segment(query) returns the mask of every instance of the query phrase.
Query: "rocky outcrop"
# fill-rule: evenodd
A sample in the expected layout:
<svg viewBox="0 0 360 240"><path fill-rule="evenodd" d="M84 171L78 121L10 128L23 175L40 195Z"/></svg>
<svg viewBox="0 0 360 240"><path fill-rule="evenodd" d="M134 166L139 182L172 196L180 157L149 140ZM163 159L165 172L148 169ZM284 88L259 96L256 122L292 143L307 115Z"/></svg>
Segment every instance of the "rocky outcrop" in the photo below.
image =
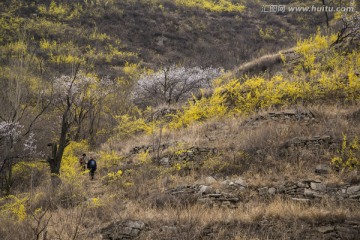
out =
<svg viewBox="0 0 360 240"><path fill-rule="evenodd" d="M182 197L187 196L191 199L191 195L195 195L197 198L197 202L205 205L211 207L221 207L236 208L238 203L242 199L234 194L221 192L219 190L207 185L195 185L191 186L181 186L171 189L167 190L167 193L172 195L177 196L181 195Z"/></svg>
<svg viewBox="0 0 360 240"><path fill-rule="evenodd" d="M279 184L274 184L270 186L254 187L256 186L250 186L242 179L240 178L233 181L229 180L226 180L220 183L219 182L208 184L203 181L199 181L203 184L187 185L169 189L165 193L181 198L193 198L195 197L198 202L210 207L223 207L236 208L239 202L243 200L245 195L249 195L250 191L256 191L258 196L267 198L278 195L291 199L295 201L308 202L318 199L326 198L331 200L340 201L353 201L360 202L360 185L340 184L328 184L315 180L302 180L295 182L290 181ZM219 185L222 187L214 187L211 185Z"/></svg>
<svg viewBox="0 0 360 240"><path fill-rule="evenodd" d="M140 220L135 221L129 220L112 224L100 230L102 239L109 240L155 239L171 239L175 240L186 239L235 239L234 236L246 236L247 239L285 239L283 238L296 240L340 239L357 240L360 235L360 221L357 219L319 219L292 221L285 220L280 218L270 219L263 218L253 222L231 221L217 221L195 229L193 225L186 224L176 225L172 222L150 222L146 225ZM120 227L113 227L118 224Z"/></svg>
<svg viewBox="0 0 360 240"><path fill-rule="evenodd" d="M280 153L281 155L290 156L299 152L300 151L304 150L315 151L321 153L325 151L323 150L329 150L334 151L340 148L341 144L341 139L336 139L328 135L323 135L325 136L303 137L298 137L291 139L283 144L280 148Z"/></svg>
<svg viewBox="0 0 360 240"><path fill-rule="evenodd" d="M262 187L257 189L259 196L268 196L278 194L284 195L298 201L305 200L309 200L317 198L323 198L325 197L336 200L343 200L347 199L351 200L360 201L360 185L340 184L326 184L319 181L313 180L303 180L296 182L288 182L276 186L266 187Z"/></svg>
<svg viewBox="0 0 360 240"><path fill-rule="evenodd" d="M124 220L126 221L115 222L117 223L112 223L109 225L105 227L100 230L101 235L103 240L127 240L136 239L146 227L145 223L141 221L137 220Z"/></svg>
<svg viewBox="0 0 360 240"><path fill-rule="evenodd" d="M311 122L315 120L315 116L311 111L303 110L286 110L288 111L276 112L270 112L265 114L259 115L256 116L247 120L242 124L245 126L256 126L266 122L274 121L278 122L295 121L305 122L306 123Z"/></svg>

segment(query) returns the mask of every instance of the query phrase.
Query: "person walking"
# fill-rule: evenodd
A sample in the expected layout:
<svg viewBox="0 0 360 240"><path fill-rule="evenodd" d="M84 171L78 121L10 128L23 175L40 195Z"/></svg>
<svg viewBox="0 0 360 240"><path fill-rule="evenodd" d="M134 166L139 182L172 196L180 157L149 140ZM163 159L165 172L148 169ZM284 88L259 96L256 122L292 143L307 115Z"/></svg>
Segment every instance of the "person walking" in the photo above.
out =
<svg viewBox="0 0 360 240"><path fill-rule="evenodd" d="M87 162L87 168L88 168L90 172L89 171L90 179L93 180L94 178L95 172L97 168L97 164L95 160L93 158L89 158L91 159Z"/></svg>

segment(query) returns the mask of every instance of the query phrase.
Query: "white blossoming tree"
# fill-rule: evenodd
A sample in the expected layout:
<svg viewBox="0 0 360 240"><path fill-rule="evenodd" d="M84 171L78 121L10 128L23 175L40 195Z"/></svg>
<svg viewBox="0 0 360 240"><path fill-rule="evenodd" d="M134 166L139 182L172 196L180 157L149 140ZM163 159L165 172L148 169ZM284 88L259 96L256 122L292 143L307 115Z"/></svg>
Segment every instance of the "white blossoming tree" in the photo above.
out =
<svg viewBox="0 0 360 240"><path fill-rule="evenodd" d="M37 149L36 141L32 132L26 135L23 133L26 133L24 126L17 122L13 122L1 121L0 124L0 175L3 182L3 186L7 193L9 194L12 184L12 168L14 164L21 160L35 157L40 154Z"/></svg>
<svg viewBox="0 0 360 240"><path fill-rule="evenodd" d="M148 106L156 106L162 104L173 104L187 99L202 88L207 88L211 85L211 81L221 75L220 69L208 68L203 69L199 67L179 67L175 65L168 67L163 67L160 71L150 74L141 76L133 92L133 99L136 104L143 107Z"/></svg>

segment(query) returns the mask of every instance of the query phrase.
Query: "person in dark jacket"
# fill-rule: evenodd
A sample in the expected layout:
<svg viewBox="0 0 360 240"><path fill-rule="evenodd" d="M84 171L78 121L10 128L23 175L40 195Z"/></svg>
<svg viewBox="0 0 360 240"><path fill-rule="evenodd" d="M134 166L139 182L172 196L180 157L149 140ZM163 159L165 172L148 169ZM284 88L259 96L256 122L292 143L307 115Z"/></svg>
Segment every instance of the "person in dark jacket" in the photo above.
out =
<svg viewBox="0 0 360 240"><path fill-rule="evenodd" d="M95 160L93 158L89 158L91 159L87 162L87 168L88 168L90 172L89 172L91 180L95 179L94 178L95 172L97 168L97 164Z"/></svg>

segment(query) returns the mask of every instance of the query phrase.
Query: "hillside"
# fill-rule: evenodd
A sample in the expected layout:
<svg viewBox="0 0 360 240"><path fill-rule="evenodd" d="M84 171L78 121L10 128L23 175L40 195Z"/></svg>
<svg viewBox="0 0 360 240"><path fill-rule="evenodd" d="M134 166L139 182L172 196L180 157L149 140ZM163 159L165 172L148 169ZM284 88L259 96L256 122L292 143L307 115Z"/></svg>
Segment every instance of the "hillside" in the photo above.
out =
<svg viewBox="0 0 360 240"><path fill-rule="evenodd" d="M161 64L173 63L200 66L209 66L231 68L250 59L294 45L298 39L315 32L318 26L325 25L325 19L322 13L291 13L271 14L261 13L262 7L267 3L260 1L242 1L238 4L246 7L240 11L213 11L196 7L189 7L173 1L43 1L5 1L1 3L2 39L2 45L21 38L20 34L32 40L30 46L35 49L40 47L34 52L38 57L46 59L51 55L48 48L43 49L41 41L58 42L61 53L70 51L72 56L86 56L88 64L102 74L112 73L112 67L124 65L126 61L133 63L141 63L156 69ZM51 54L60 54L58 51ZM71 43L70 47L65 45ZM17 31L21 28L22 32Z"/></svg>
<svg viewBox="0 0 360 240"><path fill-rule="evenodd" d="M25 1L17 0L0 2L0 70L0 239L107 239L179 239L358 239L360 235L360 140L360 16L358 12L346 14L329 14L328 28L324 13L261 13L266 1L244 1L131 0ZM89 179L89 171L78 164L83 152L98 162L94 180ZM286 5L310 6L315 1L276 1Z"/></svg>

